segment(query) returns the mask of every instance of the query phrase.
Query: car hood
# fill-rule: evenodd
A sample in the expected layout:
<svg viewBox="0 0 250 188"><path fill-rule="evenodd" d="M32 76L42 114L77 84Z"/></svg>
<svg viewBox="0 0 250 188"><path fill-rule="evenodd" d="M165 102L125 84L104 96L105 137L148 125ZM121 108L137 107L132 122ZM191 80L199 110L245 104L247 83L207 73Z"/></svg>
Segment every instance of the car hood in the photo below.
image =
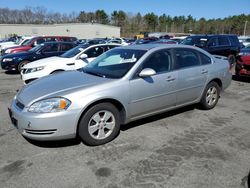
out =
<svg viewBox="0 0 250 188"><path fill-rule="evenodd" d="M24 51L26 52L21 52L10 54L4 55L3 58L16 58L30 56L34 54L34 52L28 51Z"/></svg>
<svg viewBox="0 0 250 188"><path fill-rule="evenodd" d="M54 65L56 63L60 63L60 64L64 62L65 63L67 63L71 61L71 58L65 58L54 56L55 57L50 57L38 60L25 65L23 68L28 69L28 68L32 68L41 66L45 66L49 64L53 64Z"/></svg>
<svg viewBox="0 0 250 188"><path fill-rule="evenodd" d="M112 79L103 78L88 74L78 71L67 71L65 72L60 73L53 75L52 75L36 80L25 86L19 91L16 97L18 101L22 103L26 106L30 105L34 102L42 99L47 98L58 96L62 96L71 92L77 91L81 89L87 88L95 85L104 84L102 83L113 81Z"/></svg>

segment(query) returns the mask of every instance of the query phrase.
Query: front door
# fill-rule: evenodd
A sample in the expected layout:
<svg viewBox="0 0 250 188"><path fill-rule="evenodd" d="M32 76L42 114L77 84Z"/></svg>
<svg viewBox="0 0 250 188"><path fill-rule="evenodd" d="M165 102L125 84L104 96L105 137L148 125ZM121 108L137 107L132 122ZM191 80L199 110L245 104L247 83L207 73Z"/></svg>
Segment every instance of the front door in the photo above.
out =
<svg viewBox="0 0 250 188"><path fill-rule="evenodd" d="M175 106L176 102L176 97L175 90L176 92L177 72L175 71L171 71L171 66L172 62L171 57L171 53L167 50L161 50L155 52L151 55L144 61L139 69L135 75L135 76L130 82L130 114L131 118L141 116L164 109L170 107ZM142 78L138 77L138 73L145 68L150 68L155 70L156 74L150 77Z"/></svg>

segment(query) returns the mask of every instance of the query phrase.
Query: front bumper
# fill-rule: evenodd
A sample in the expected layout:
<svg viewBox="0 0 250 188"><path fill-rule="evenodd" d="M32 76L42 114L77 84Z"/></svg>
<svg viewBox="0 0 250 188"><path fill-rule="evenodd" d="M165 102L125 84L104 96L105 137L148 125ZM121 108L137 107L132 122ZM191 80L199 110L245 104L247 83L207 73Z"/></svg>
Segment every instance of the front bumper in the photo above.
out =
<svg viewBox="0 0 250 188"><path fill-rule="evenodd" d="M60 140L72 138L76 137L76 133L78 118L78 110L68 110L63 112L49 113L32 113L28 112L26 108L19 103L14 99L11 104L9 111L12 123L19 133L28 138L34 140Z"/></svg>
<svg viewBox="0 0 250 188"><path fill-rule="evenodd" d="M1 61L1 68L5 70L18 70L18 64L15 62L14 61L4 62Z"/></svg>

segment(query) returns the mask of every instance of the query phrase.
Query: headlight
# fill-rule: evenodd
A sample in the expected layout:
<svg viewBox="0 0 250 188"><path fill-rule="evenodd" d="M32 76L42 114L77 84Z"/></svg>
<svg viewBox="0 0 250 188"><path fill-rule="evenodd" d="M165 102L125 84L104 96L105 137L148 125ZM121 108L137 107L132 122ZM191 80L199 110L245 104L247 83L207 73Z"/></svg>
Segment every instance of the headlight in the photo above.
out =
<svg viewBox="0 0 250 188"><path fill-rule="evenodd" d="M13 58L5 58L4 57L3 62L9 62L13 61Z"/></svg>
<svg viewBox="0 0 250 188"><path fill-rule="evenodd" d="M38 67L30 68L26 69L25 73L31 73L39 71L44 69L45 66L42 66ZM24 69L26 68L24 67L23 67Z"/></svg>
<svg viewBox="0 0 250 188"><path fill-rule="evenodd" d="M68 99L64 98L59 98L60 97L56 98L52 98L39 101L36 102L31 105L28 110L29 112L38 113L46 113L59 112L64 111L69 107L71 103Z"/></svg>
<svg viewBox="0 0 250 188"><path fill-rule="evenodd" d="M6 54L11 52L11 49L7 49L5 52Z"/></svg>

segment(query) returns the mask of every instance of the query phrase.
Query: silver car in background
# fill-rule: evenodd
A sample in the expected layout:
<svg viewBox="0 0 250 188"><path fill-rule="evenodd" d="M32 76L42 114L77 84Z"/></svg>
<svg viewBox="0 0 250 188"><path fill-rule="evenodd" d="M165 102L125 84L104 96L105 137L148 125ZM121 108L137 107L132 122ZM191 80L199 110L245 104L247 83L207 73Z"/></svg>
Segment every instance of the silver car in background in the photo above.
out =
<svg viewBox="0 0 250 188"><path fill-rule="evenodd" d="M71 71L49 76L36 81L23 87L17 94L13 100L9 111L12 122L21 134L25 137L36 140L57 140L71 138L78 136L88 145L99 145L109 142L117 136L120 130L120 125L142 118L166 111L174 109L187 105L197 103L204 109L213 109L219 100L220 92L229 86L231 82L231 74L229 70L229 62L221 58L216 58L203 50L195 47L179 45L170 45L148 44L146 45L138 45L115 48L101 55L88 65L81 71Z"/></svg>

